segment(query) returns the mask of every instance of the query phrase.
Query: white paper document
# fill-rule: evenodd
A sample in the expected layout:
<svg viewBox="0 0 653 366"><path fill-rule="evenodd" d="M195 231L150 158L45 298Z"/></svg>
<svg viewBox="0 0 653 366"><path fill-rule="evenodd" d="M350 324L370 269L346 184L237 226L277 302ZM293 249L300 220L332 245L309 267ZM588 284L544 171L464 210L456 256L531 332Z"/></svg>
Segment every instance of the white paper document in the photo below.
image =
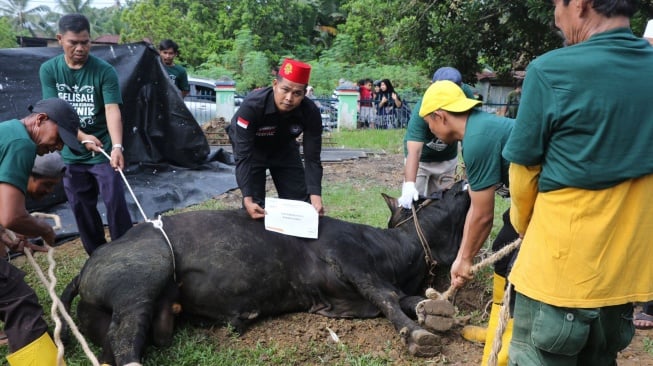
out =
<svg viewBox="0 0 653 366"><path fill-rule="evenodd" d="M314 239L318 238L318 231L319 215L313 206L307 202L292 200L266 197L265 202L265 209L266 213L264 221L266 230L273 231L287 235Z"/></svg>

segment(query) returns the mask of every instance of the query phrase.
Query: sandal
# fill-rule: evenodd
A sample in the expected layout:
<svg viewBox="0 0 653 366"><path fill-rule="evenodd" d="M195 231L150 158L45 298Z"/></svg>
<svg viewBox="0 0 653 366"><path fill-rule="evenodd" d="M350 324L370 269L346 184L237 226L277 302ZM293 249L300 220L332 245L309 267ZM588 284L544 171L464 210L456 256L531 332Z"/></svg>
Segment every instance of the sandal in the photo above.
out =
<svg viewBox="0 0 653 366"><path fill-rule="evenodd" d="M638 312L640 313L635 314L633 321L634 325L636 329L653 329L653 315L650 315L643 312Z"/></svg>

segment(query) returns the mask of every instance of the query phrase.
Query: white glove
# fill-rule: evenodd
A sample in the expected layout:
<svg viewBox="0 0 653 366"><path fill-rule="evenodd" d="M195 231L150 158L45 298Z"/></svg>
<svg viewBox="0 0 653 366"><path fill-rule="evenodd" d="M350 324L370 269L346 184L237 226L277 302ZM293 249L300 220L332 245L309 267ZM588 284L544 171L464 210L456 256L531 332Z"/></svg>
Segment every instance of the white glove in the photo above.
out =
<svg viewBox="0 0 653 366"><path fill-rule="evenodd" d="M419 193L415 187L415 182L404 182L402 188L402 194L398 201L399 205L409 210L412 206L412 202L419 198Z"/></svg>

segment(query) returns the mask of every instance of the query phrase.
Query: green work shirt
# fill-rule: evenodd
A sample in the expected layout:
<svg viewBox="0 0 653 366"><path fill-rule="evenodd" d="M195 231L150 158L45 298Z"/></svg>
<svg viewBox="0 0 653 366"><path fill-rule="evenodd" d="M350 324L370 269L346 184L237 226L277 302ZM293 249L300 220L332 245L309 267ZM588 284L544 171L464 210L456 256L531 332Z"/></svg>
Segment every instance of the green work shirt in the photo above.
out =
<svg viewBox="0 0 653 366"><path fill-rule="evenodd" d="M407 141L414 141L424 143L421 155L419 161L424 163L435 162L449 161L457 156L457 144L448 145L439 140L430 130L427 122L419 116L419 113L413 112L409 121L403 142L404 146L404 156L407 156ZM463 84L461 88L468 98L474 98L473 91L467 84ZM422 103L422 97L415 104L412 109L414 111L419 111Z"/></svg>
<svg viewBox="0 0 653 366"><path fill-rule="evenodd" d="M26 190L30 173L34 164L34 160L36 156L37 146L28 134L23 124L18 119L14 119L0 123L0 182L6 183L12 185L26 194Z"/></svg>
<svg viewBox="0 0 653 366"><path fill-rule="evenodd" d="M190 91L190 88L186 69L181 66L177 65L168 66L164 65L167 73L171 81L176 85L179 90L184 91Z"/></svg>
<svg viewBox="0 0 653 366"><path fill-rule="evenodd" d="M646 40L635 36L625 27L594 35L581 43L549 52L531 62L523 85L521 102L515 128L503 153L509 161L525 166L542 165L538 188L542 193L568 187L596 190L614 186L626 180L653 173L653 111L650 94L653 83L653 49ZM596 67L597 64L610 66L609 70Z"/></svg>
<svg viewBox="0 0 653 366"><path fill-rule="evenodd" d="M111 141L107 125L105 110L105 104L122 104L119 82L115 69L107 62L90 54L85 65L79 69L72 69L68 67L62 54L51 59L42 64L40 70L40 76L43 98L57 97L70 103L76 110L80 117L80 129L85 133L94 135L101 141L105 150L109 155L111 150ZM108 161L101 153L94 156L88 151L78 155L73 153L66 145L62 151L62 156L66 164L76 163L89 164L95 164Z"/></svg>
<svg viewBox="0 0 653 366"><path fill-rule="evenodd" d="M480 191L500 183L509 186L508 172L509 162L503 158L501 154L515 123L513 119L506 118L474 109L468 117L464 136L462 142L462 154L470 186L473 191Z"/></svg>

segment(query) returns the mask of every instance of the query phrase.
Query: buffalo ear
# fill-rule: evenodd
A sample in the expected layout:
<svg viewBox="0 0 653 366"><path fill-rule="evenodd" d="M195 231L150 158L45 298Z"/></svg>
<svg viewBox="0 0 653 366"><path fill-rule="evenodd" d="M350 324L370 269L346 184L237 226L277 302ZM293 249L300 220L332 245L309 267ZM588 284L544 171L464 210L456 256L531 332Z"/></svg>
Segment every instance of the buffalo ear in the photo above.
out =
<svg viewBox="0 0 653 366"><path fill-rule="evenodd" d="M403 209L399 206L398 201L396 198L387 195L383 193L380 193L383 197L391 212L391 214L389 218L387 227L392 228L396 227L401 221L403 217L402 213Z"/></svg>
<svg viewBox="0 0 653 366"><path fill-rule="evenodd" d="M395 198L388 195L384 193L381 193L381 194L389 208L392 214L393 213L394 214L397 209L398 205L398 200Z"/></svg>

